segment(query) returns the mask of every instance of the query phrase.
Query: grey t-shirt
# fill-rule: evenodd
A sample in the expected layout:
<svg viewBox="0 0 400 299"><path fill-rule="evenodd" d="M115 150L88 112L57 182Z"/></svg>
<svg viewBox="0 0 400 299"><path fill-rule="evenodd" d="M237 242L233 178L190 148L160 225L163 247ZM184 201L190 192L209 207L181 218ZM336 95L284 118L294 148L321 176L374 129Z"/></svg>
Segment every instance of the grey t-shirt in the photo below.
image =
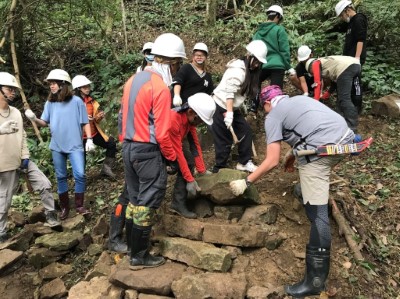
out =
<svg viewBox="0 0 400 299"><path fill-rule="evenodd" d="M344 144L351 143L354 138L354 133L348 127L344 118L320 102L308 97L300 95L290 98L283 99L278 104L267 116L265 120L265 127L267 144L279 141L285 141L295 150L314 149L318 146L339 143ZM304 164L318 159L319 157L314 155L298 158L299 163Z"/></svg>

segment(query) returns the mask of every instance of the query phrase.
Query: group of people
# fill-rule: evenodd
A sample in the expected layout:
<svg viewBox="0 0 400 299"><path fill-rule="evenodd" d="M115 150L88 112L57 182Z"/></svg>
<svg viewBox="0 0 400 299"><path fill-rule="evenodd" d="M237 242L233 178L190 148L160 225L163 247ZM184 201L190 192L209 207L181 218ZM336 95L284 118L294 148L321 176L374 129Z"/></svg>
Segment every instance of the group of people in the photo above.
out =
<svg viewBox="0 0 400 299"><path fill-rule="evenodd" d="M249 172L248 178L230 182L233 194L240 196L252 184L279 164L282 140L293 148L285 158L285 170L293 171L297 150L314 149L320 145L353 143L361 103L353 100L351 92L360 80L361 62L365 61L365 45L366 27L365 18L359 16L349 0L341 0L336 7L336 14L348 23L344 55L314 59L310 48L304 45L298 49L299 64L295 70L291 67L289 44L286 31L280 24L283 20L283 8L273 4L267 11L267 22L262 24L248 45L244 56L230 61L219 84L215 87L206 63L209 53L207 45L199 42L193 48L191 62L182 65L186 55L183 40L173 33L162 33L154 42L147 42L143 48L143 63L125 83L118 117L119 139L121 143L126 185L110 218L109 249L120 252L128 252L131 268L154 267L164 264L165 258L149 254L152 227L156 221L156 213L165 198L168 174L176 175L170 210L188 218L197 218L196 214L188 209L187 200L201 191L194 174L194 168L198 175L209 175L227 167L234 135L241 140L238 149L239 155L236 169ZM75 185L75 205L77 213L86 214L90 212L83 206L86 180L85 173L85 153L94 149L95 144L107 150L102 172L107 176L116 177L112 170L116 152L116 144L113 138L106 136L98 124L105 116L90 94L90 80L81 74L71 80L69 74L63 70L56 69L50 72L46 80L51 89L40 119L29 109L24 114L39 126L49 126L51 133L50 145L56 176L62 220L67 218L70 210L67 179L67 158L71 162ZM328 210L330 169L341 160L341 156L320 157L315 154L298 158L302 200L311 226L309 242L306 247L306 275L302 281L294 285L285 287L287 293L295 297L319 294L324 289L329 270L331 239ZM60 225L55 213L50 183L29 158L21 113L8 105L20 87L14 76L0 72L0 134L2 151L0 174L0 242L5 239L5 221L20 170L27 169L38 183L35 189L41 192L48 223ZM251 112L256 113L260 104L266 114L265 127L267 144L265 159L258 168L252 161L252 132L240 108L244 105L246 98L251 100ZM206 169L196 128L203 121L213 135L215 146L215 163L211 172ZM319 101L321 96L328 97L323 91L323 80L328 78L338 91L338 107L344 118ZM282 90L286 70L292 81L304 94L290 98ZM268 78L272 82L261 90L262 82ZM125 226L127 243L122 239Z"/></svg>

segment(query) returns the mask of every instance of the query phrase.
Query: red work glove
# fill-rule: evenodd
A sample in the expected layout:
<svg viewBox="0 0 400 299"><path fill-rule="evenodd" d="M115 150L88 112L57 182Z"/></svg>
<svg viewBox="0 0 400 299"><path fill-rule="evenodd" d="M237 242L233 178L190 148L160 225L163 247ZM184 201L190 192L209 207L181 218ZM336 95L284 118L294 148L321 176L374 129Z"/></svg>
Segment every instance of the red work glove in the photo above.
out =
<svg viewBox="0 0 400 299"><path fill-rule="evenodd" d="M329 91L330 90L327 90L322 94L321 99L324 100L328 100L330 98L331 94Z"/></svg>

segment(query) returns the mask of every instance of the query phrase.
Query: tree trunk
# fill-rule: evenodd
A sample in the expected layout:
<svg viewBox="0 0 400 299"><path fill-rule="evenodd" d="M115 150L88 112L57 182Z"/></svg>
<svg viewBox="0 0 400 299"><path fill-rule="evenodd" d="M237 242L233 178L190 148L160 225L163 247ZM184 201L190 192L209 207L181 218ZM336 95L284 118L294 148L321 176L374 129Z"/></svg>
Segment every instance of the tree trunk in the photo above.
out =
<svg viewBox="0 0 400 299"><path fill-rule="evenodd" d="M218 1L216 0L207 0L206 9L206 24L213 25L215 24L217 13L218 5Z"/></svg>

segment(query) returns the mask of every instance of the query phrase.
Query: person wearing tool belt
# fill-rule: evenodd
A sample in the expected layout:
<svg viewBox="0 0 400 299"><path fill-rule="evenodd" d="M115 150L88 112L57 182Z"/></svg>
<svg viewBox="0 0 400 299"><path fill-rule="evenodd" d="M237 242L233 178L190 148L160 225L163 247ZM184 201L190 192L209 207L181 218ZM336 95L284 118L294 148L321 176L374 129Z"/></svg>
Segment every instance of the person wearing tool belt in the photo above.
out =
<svg viewBox="0 0 400 299"><path fill-rule="evenodd" d="M213 122L213 117L216 107L214 100L207 93L198 93L188 98L188 102L184 104L179 108L172 109L171 114L171 124L170 135L174 150L176 151L179 168L172 196L171 210L187 218L194 218L198 217L195 213L188 210L186 203L188 198L193 198L200 189L193 175L194 166L200 175L207 175L212 173L206 169L202 154L202 150L198 138L196 128L202 121L210 126ZM188 139L189 148L183 146L184 139Z"/></svg>
<svg viewBox="0 0 400 299"><path fill-rule="evenodd" d="M31 161L26 139L26 134L23 127L23 121L22 116L19 110L9 105L16 97L17 90L21 88L15 77L7 72L0 72L0 244L8 239L7 230L7 217L8 211L11 205L12 197L18 186L19 176L22 171L26 176L35 191L39 191L44 208L45 206L46 221L45 226L55 227L61 225L57 218L57 214L54 207L54 200L51 190L51 183L39 169L33 161Z"/></svg>
<svg viewBox="0 0 400 299"><path fill-rule="evenodd" d="M253 163L251 159L252 155L252 132L250 127L241 113L239 108L244 102L247 97L254 97L258 92L259 81L258 81L261 65L266 62L267 48L264 42L258 40L250 42L246 47L248 53L241 59L235 59L228 62L226 70L219 84L215 89L213 93L213 98L217 105L216 113L214 114L212 127L214 136L215 152L215 164L212 171L216 173L222 168L226 168L230 153L233 140L230 130L233 130L240 141L238 148L239 155L238 162L236 169L251 172L255 171L258 168Z"/></svg>
<svg viewBox="0 0 400 299"><path fill-rule="evenodd" d="M172 76L176 74L186 55L183 41L177 36L171 33L160 34L155 41L152 48L152 52L155 56L152 66L132 76L124 85L119 116L119 138L122 143L122 151L127 188L130 201L126 210L126 220L127 232L132 231L127 236L130 253L130 264L133 269L140 267L156 267L162 265L166 260L162 257L149 254L151 232L156 220L156 212L164 199L167 185L167 177L166 160L174 170L178 170L177 157L170 138L171 117L170 110L172 102L169 87L172 83Z"/></svg>
<svg viewBox="0 0 400 299"><path fill-rule="evenodd" d="M305 96L301 95L290 98L282 92L278 85L265 87L261 93L260 98L267 116L265 120L265 128L267 145L266 150L266 157L256 171L251 174L245 179L232 181L230 184L232 192L236 195L243 194L247 187L256 181L279 164L282 140L292 146L293 152L285 157L284 167L285 171L294 172L295 151L315 149L320 145L337 144L347 144L352 143L355 136L354 132L348 127L344 118L320 102L311 100ZM296 297L301 297L320 294L325 288L325 283L329 273L331 238L328 210L329 186L329 179L332 167L336 165L344 156L338 155L321 157L316 155L298 157L298 166L304 207L311 226L309 240L306 246L306 273L304 279L298 283L284 288L287 294Z"/></svg>
<svg viewBox="0 0 400 299"><path fill-rule="evenodd" d="M104 119L105 115L104 111L99 111L100 104L90 96L92 82L86 77L82 75L77 75L72 80L72 87L75 91L75 95L82 99L86 107L92 135L88 137L85 133L83 137L85 147L88 138L92 138L94 144L103 148L106 149L105 158L100 174L114 179L116 175L112 171L115 162L116 150L116 142L112 136L107 136L100 127L100 122Z"/></svg>

